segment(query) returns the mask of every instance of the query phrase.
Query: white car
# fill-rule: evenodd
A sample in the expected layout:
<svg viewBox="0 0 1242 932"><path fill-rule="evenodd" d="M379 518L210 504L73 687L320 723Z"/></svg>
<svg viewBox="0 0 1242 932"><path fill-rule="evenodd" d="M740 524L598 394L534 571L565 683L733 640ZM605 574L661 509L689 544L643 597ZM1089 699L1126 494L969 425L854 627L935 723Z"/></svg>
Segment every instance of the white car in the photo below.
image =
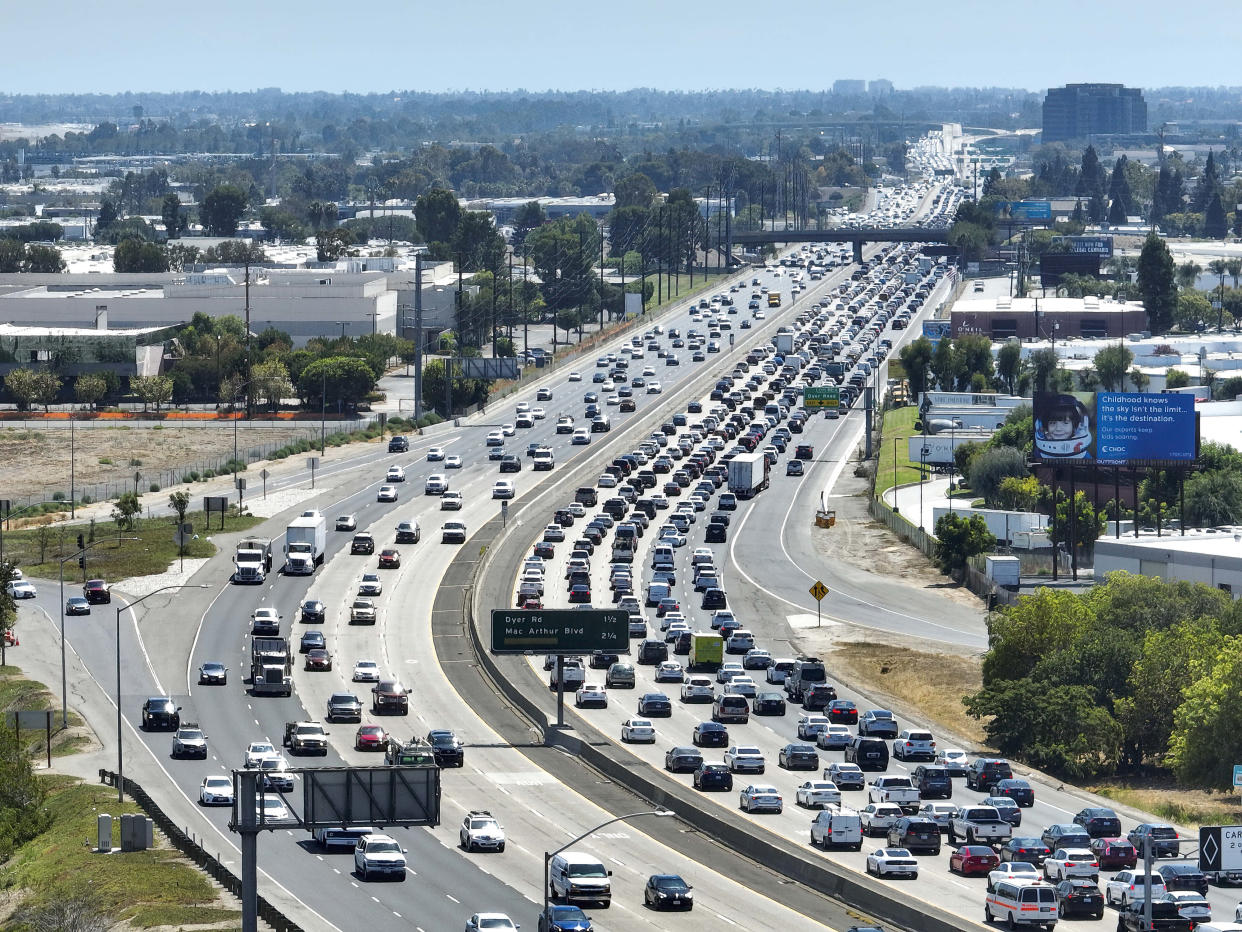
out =
<svg viewBox="0 0 1242 932"><path fill-rule="evenodd" d="M501 425L501 433L503 436L510 437L515 435L516 431L515 425L511 423L506 423Z"/></svg>
<svg viewBox="0 0 1242 932"><path fill-rule="evenodd" d="M515 494L515 488L514 483L510 480L497 480L493 486L491 499L500 499L505 500L514 498Z"/></svg>
<svg viewBox="0 0 1242 932"><path fill-rule="evenodd" d="M1178 911L1182 918L1190 920L1196 924L1211 922L1211 908L1209 902L1201 895L1194 891L1171 891L1158 898L1162 901L1177 903ZM1235 921L1237 921L1236 917L1238 910L1235 910Z"/></svg>
<svg viewBox="0 0 1242 932"><path fill-rule="evenodd" d="M292 818L289 810L278 794L267 793L256 799L256 813L260 816L260 823L287 822Z"/></svg>
<svg viewBox="0 0 1242 932"><path fill-rule="evenodd" d="M531 406L529 402L518 402L515 408L515 415L521 415L530 413L531 409Z"/></svg>
<svg viewBox="0 0 1242 932"><path fill-rule="evenodd" d="M905 848L882 848L874 851L868 855L866 862L866 872L878 877L891 876L901 876L913 878L918 878L918 860Z"/></svg>
<svg viewBox="0 0 1242 932"><path fill-rule="evenodd" d="M729 683L734 677L745 675L745 671L740 662L729 661L721 664L717 671L716 680L719 683Z"/></svg>
<svg viewBox="0 0 1242 932"><path fill-rule="evenodd" d="M621 728L621 739L622 743L639 742L655 743L656 735L654 727L648 719L642 718L629 718L624 721Z"/></svg>
<svg viewBox="0 0 1242 932"><path fill-rule="evenodd" d="M646 384L646 393L650 395L657 395L662 393L662 387L659 381L653 381Z"/></svg>
<svg viewBox="0 0 1242 932"><path fill-rule="evenodd" d="M37 591L34 585L26 580L13 580L6 587L11 598L15 599L30 599L37 597Z"/></svg>
<svg viewBox="0 0 1242 932"><path fill-rule="evenodd" d="M583 684L575 694L575 706L579 708L592 707L606 708L608 704L608 697L604 687L593 684Z"/></svg>
<svg viewBox="0 0 1242 932"><path fill-rule="evenodd" d="M486 439L486 446L502 446L504 442L504 436L502 431L496 430L488 432Z"/></svg>
<svg viewBox="0 0 1242 932"><path fill-rule="evenodd" d="M354 851L355 869L364 881L369 880L372 874L381 874L396 875L397 879L404 881L406 874L406 864L405 851L396 840L387 835L379 833L370 833L360 838Z"/></svg>
<svg viewBox="0 0 1242 932"><path fill-rule="evenodd" d="M893 824L904 815L903 811L899 805L891 803L870 803L859 811L863 833L869 836L886 833Z"/></svg>
<svg viewBox="0 0 1242 932"><path fill-rule="evenodd" d="M997 868L989 872L987 883L987 892L993 892L995 884L1004 881L1037 882L1042 879L1036 866L1029 862L1004 862Z"/></svg>
<svg viewBox="0 0 1242 932"><path fill-rule="evenodd" d="M815 713L800 713L797 724L797 733L800 740L807 741L815 741L821 733L827 732L830 722L826 716Z"/></svg>
<svg viewBox="0 0 1242 932"><path fill-rule="evenodd" d="M752 784L741 790L739 794L739 807L749 813L757 811L771 811L780 814L783 810L783 801L779 792L774 786L762 784Z"/></svg>
<svg viewBox="0 0 1242 932"><path fill-rule="evenodd" d="M424 493L427 495L441 495L449 490L450 486L447 477L443 474L431 474L425 481Z"/></svg>
<svg viewBox="0 0 1242 932"><path fill-rule="evenodd" d="M386 479L389 482L404 482L406 479L405 469L398 465L393 465L387 470Z"/></svg>
<svg viewBox="0 0 1242 932"><path fill-rule="evenodd" d="M1141 902L1145 899L1147 882L1141 870L1124 870L1119 872L1105 882L1104 893L1106 904L1110 906L1116 905L1123 909L1131 902ZM1150 889L1153 900L1167 892L1163 878L1158 872L1150 874Z"/></svg>
<svg viewBox="0 0 1242 932"><path fill-rule="evenodd" d="M381 679L378 665L375 661L369 660L360 660L355 665L353 669L352 678L353 682L377 682Z"/></svg>
<svg viewBox="0 0 1242 932"><path fill-rule="evenodd" d="M275 608L267 607L260 607L252 611L252 627L260 628L274 626L278 626L280 621L281 616Z"/></svg>
<svg viewBox="0 0 1242 932"><path fill-rule="evenodd" d="M488 810L472 810L464 817L459 833L460 844L467 852L478 849L492 850L503 853L505 846L505 834L503 829Z"/></svg>
<svg viewBox="0 0 1242 932"><path fill-rule="evenodd" d="M935 822L942 833L946 833L951 819L957 816L959 808L949 803L937 802L927 802L920 807L917 814L921 817L929 819Z"/></svg>
<svg viewBox="0 0 1242 932"><path fill-rule="evenodd" d="M377 502L396 502L398 499L398 493L396 487L392 485L383 485L378 489L377 498Z"/></svg>
<svg viewBox="0 0 1242 932"><path fill-rule="evenodd" d="M727 691L731 693L735 693L746 697L752 699L757 695L757 686L752 677L748 675L739 675L733 677L728 684Z"/></svg>
<svg viewBox="0 0 1242 932"><path fill-rule="evenodd" d="M247 747L244 759L244 769L259 768L261 760L281 755L269 741L253 741Z"/></svg>
<svg viewBox="0 0 1242 932"><path fill-rule="evenodd" d="M1045 878L1053 883L1072 878L1086 878L1098 882L1099 868L1097 856L1091 850L1083 848L1056 849L1051 856L1045 859L1043 870Z"/></svg>
<svg viewBox="0 0 1242 932"><path fill-rule="evenodd" d="M429 462L434 462L443 461L445 457L445 451L442 447L434 446L427 451L426 460Z"/></svg>
<svg viewBox="0 0 1242 932"><path fill-rule="evenodd" d="M202 805L232 806L234 802L234 795L232 779L227 776L216 775L205 777L200 786L199 800Z"/></svg>
<svg viewBox="0 0 1242 932"><path fill-rule="evenodd" d="M732 773L742 773L746 772L762 774L765 770L766 763L762 753L758 747L752 746L733 745L729 747L723 756L723 760Z"/></svg>
<svg viewBox="0 0 1242 932"><path fill-rule="evenodd" d="M597 484L598 488L615 488L618 484L616 477L610 474L606 473L599 477Z"/></svg>
<svg viewBox="0 0 1242 932"><path fill-rule="evenodd" d="M953 776L965 775L969 766L969 758L964 750L955 748L947 748L938 751L934 760L935 764L946 767Z"/></svg>
<svg viewBox="0 0 1242 932"><path fill-rule="evenodd" d="M574 428L571 438L571 445L588 445L591 441L591 432L589 428L585 427Z"/></svg>
<svg viewBox="0 0 1242 932"><path fill-rule="evenodd" d="M713 563L715 555L711 549L706 547L696 547L691 556L691 565L696 566L702 563Z"/></svg>
<svg viewBox="0 0 1242 932"><path fill-rule="evenodd" d="M463 506L463 497L460 491L447 491L441 496L440 503L440 510L461 510Z"/></svg>
<svg viewBox="0 0 1242 932"><path fill-rule="evenodd" d="M463 465L463 461L461 456L456 454L451 454L446 457L444 463L446 469L460 469Z"/></svg>
<svg viewBox="0 0 1242 932"><path fill-rule="evenodd" d="M519 929L519 925L515 924L508 915L503 913L490 912L488 913L476 913L467 920L465 927L465 932L515 932Z"/></svg>
<svg viewBox="0 0 1242 932"><path fill-rule="evenodd" d="M714 698L714 688L711 680L708 676L693 675L687 677L681 688L680 697L683 702L712 702Z"/></svg>
<svg viewBox="0 0 1242 932"><path fill-rule="evenodd" d="M802 807L816 809L822 809L829 805L839 805L842 800L841 793L835 784L830 781L818 780L810 780L803 782L796 790L796 804Z"/></svg>
<svg viewBox="0 0 1242 932"><path fill-rule="evenodd" d="M687 542L686 536L670 525L662 526L659 538L659 542L663 544L667 544L676 548L684 547Z"/></svg>
<svg viewBox="0 0 1242 932"><path fill-rule="evenodd" d="M530 413L531 417L535 420L542 420L546 418L546 410L542 407L534 407Z"/></svg>
<svg viewBox="0 0 1242 932"><path fill-rule="evenodd" d="M851 741L853 734L849 726L841 724L829 724L828 728L816 736L815 743L818 748L826 750L843 750Z"/></svg>
<svg viewBox="0 0 1242 932"><path fill-rule="evenodd" d="M381 579L378 573L368 572L363 574L359 587L358 596L380 596L383 592L383 587Z"/></svg>
<svg viewBox="0 0 1242 932"><path fill-rule="evenodd" d="M582 381L582 376L581 372L574 370L576 371L571 371L568 375L568 382L578 382Z"/></svg>

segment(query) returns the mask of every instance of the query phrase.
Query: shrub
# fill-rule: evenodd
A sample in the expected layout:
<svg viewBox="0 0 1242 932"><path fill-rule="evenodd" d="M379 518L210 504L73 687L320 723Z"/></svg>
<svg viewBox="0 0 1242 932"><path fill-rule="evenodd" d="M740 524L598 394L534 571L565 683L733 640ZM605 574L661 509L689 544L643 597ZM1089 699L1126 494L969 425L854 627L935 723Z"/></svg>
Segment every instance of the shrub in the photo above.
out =
<svg viewBox="0 0 1242 932"><path fill-rule="evenodd" d="M149 491L154 493L160 491L160 487L158 483L152 482L149 486Z"/></svg>

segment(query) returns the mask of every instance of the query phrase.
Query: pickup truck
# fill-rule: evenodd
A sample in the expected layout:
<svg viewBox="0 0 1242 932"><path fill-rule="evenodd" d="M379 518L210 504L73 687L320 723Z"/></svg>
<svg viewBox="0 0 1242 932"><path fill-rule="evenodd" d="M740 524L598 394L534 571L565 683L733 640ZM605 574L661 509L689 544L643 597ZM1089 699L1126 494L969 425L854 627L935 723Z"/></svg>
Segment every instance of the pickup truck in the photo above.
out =
<svg viewBox="0 0 1242 932"><path fill-rule="evenodd" d="M285 727L284 745L294 754L319 754L326 755L328 751L327 733L319 722L288 722Z"/></svg>
<svg viewBox="0 0 1242 932"><path fill-rule="evenodd" d="M949 846L955 846L960 843L971 844L1000 844L1010 839L1012 831L1010 824L1002 819L998 810L991 806L967 806L961 808L956 816L950 820L947 834Z"/></svg>
<svg viewBox="0 0 1242 932"><path fill-rule="evenodd" d="M875 803L890 803L898 805L906 812L916 812L922 802L919 792L908 777L900 776L879 776L871 782L868 794L868 801Z"/></svg>
<svg viewBox="0 0 1242 932"><path fill-rule="evenodd" d="M1181 916L1178 904L1174 902L1165 902L1153 899L1152 906L1152 921L1149 926L1146 921L1143 900L1131 902L1118 911L1118 932L1192 932L1197 925L1194 921Z"/></svg>

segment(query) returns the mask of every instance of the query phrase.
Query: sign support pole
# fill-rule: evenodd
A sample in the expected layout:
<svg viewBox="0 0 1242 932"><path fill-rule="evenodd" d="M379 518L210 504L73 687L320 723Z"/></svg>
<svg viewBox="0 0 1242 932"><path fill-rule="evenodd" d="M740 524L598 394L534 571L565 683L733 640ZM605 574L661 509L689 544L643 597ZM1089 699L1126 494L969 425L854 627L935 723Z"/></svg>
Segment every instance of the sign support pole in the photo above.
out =
<svg viewBox="0 0 1242 932"><path fill-rule="evenodd" d="M558 684L557 691L557 728L560 729L564 727L564 678L563 674L564 664L564 654L558 654L556 658L556 667Z"/></svg>

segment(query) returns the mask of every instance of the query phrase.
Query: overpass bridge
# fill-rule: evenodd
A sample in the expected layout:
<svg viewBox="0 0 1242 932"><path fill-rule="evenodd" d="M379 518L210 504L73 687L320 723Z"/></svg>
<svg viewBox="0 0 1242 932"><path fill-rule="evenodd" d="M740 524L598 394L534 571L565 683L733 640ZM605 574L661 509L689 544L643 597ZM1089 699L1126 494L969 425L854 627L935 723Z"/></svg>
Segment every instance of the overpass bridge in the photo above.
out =
<svg viewBox="0 0 1242 932"><path fill-rule="evenodd" d="M783 243L822 242L852 243L855 262L862 262L863 244L873 242L909 242L948 244L948 228L907 227L903 228L878 228L786 229L731 233L732 245L746 246Z"/></svg>

